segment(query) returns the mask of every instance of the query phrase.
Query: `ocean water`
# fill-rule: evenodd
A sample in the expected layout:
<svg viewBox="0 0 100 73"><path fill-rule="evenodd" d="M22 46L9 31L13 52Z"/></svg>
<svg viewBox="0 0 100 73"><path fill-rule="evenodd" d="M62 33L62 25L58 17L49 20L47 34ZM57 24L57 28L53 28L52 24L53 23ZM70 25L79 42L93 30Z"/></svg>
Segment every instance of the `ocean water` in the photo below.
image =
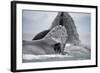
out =
<svg viewBox="0 0 100 73"><path fill-rule="evenodd" d="M68 48L67 46L65 50L66 54L65 55L59 54L45 55L39 55L27 54L23 54L23 63L36 62L42 62L55 61L63 61L76 60L86 60L91 59L91 51L87 49L82 47L83 46L68 46Z"/></svg>
<svg viewBox="0 0 100 73"><path fill-rule="evenodd" d="M84 34L80 34L80 38L82 42L82 44L78 46L74 46L70 44L66 44L65 50L63 50L67 53L64 55L59 54L45 55L39 55L27 54L23 54L22 62L24 63L37 62L45 62L52 61L50 62L55 61L64 61L79 60L86 60L91 59L91 44L90 46L91 42L90 44L91 41L90 34L86 33ZM34 36L34 34L25 34L27 33L23 34L23 40L26 40L31 41Z"/></svg>

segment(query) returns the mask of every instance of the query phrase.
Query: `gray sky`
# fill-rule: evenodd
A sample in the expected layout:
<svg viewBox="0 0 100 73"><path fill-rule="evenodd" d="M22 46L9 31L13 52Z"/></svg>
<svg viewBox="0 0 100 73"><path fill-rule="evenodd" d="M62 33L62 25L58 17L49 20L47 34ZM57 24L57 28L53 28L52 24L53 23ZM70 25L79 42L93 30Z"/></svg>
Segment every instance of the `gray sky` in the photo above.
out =
<svg viewBox="0 0 100 73"><path fill-rule="evenodd" d="M38 11L33 11L23 10L23 33L34 33L34 34L42 31L49 28L50 27L52 22L56 16L57 14L57 12L46 12L40 11L42 12Z"/></svg>
<svg viewBox="0 0 100 73"><path fill-rule="evenodd" d="M53 12L39 11L24 10L23 9L23 14L22 15L23 19L22 23L23 22L22 26L23 24L23 33L34 33L35 34L49 28L50 27L52 22L56 16L58 12ZM69 13L73 19L77 28L78 32L81 33L86 33L90 32L91 28L90 30L91 24L90 26L91 22L90 24L91 20L90 22L91 18L90 20L91 17L90 14L82 13L70 13L69 11Z"/></svg>
<svg viewBox="0 0 100 73"><path fill-rule="evenodd" d="M69 13L73 19L77 28L78 32L81 33L87 33L91 32L91 14L85 13Z"/></svg>

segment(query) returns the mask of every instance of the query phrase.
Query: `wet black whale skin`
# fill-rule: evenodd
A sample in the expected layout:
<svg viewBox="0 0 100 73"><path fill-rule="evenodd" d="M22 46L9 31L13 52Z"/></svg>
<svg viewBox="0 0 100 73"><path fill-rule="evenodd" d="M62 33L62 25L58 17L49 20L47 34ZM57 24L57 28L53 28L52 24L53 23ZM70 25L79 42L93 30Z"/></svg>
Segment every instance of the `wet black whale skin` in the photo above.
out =
<svg viewBox="0 0 100 73"><path fill-rule="evenodd" d="M32 40L39 40L45 37L46 34L47 36L47 33L51 30L45 30L41 32L36 35Z"/></svg>

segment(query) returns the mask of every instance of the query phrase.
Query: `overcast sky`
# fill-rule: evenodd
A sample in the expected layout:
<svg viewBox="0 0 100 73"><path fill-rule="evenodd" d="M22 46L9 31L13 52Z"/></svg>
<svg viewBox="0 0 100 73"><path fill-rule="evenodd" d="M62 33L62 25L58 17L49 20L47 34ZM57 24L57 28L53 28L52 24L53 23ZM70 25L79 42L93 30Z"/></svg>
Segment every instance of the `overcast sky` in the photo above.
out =
<svg viewBox="0 0 100 73"><path fill-rule="evenodd" d="M57 15L58 12L53 12L39 11L25 10L23 10L22 18L23 16L22 20L24 21L22 21L23 25L22 23L23 27L23 33L32 33L33 34L34 33L35 34L49 28L50 27L52 22ZM91 15L86 13L70 13L69 11L69 13L73 19L77 28L78 32L81 33L89 33L91 29L90 30L91 24L90 26L91 22L90 24L91 20L90 17L91 19Z"/></svg>
<svg viewBox="0 0 100 73"><path fill-rule="evenodd" d="M23 22L22 20L23 24L23 33L37 33L49 28L50 27L52 22L56 16L57 14L57 12L45 12L35 11L31 11L23 10Z"/></svg>

